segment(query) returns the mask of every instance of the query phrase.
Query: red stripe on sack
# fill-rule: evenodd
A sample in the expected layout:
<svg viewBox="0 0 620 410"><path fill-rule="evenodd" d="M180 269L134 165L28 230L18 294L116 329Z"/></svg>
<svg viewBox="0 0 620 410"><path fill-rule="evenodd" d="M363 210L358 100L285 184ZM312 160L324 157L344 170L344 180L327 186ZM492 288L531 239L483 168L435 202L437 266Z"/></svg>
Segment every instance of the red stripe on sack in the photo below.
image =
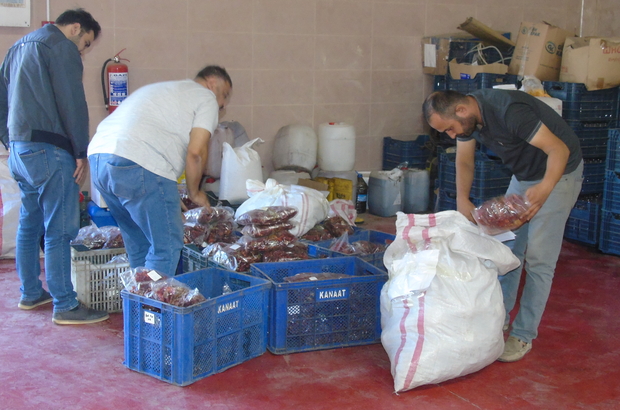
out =
<svg viewBox="0 0 620 410"><path fill-rule="evenodd" d="M407 329L405 324L408 314L409 316L410 309L407 303L407 299L403 299L403 303L404 313L400 321L399 327L401 335L401 342L395 356L394 363L394 369L392 369L392 374L395 374L395 369L397 368L400 356L405 345L407 340Z"/></svg>
<svg viewBox="0 0 620 410"><path fill-rule="evenodd" d="M302 214L300 220L299 228L298 232L300 233L304 231L308 220L309 208L310 208L308 195L307 194L302 192L301 194L302 200Z"/></svg>
<svg viewBox="0 0 620 410"><path fill-rule="evenodd" d="M417 248L415 244L411 242L410 238L409 237L409 233L413 226L415 226L415 215L413 214L407 214L408 219L409 223L408 224L403 231L402 236L402 237L406 242L408 245L409 249L413 252L417 252Z"/></svg>
<svg viewBox="0 0 620 410"><path fill-rule="evenodd" d="M405 380L404 385L405 387L410 386L417 370L419 363L423 347L425 337L424 332L424 302L425 296L424 294L418 297L418 316L417 327L418 337L413 356Z"/></svg>

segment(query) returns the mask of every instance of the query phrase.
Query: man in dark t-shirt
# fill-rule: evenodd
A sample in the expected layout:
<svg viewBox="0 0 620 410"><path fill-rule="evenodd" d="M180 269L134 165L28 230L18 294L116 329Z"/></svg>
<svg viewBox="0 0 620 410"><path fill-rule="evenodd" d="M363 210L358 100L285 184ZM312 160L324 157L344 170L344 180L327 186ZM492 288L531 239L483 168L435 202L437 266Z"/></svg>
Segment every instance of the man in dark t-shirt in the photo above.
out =
<svg viewBox="0 0 620 410"><path fill-rule="evenodd" d="M515 306L524 259L527 276L518 312L515 318L503 353L498 360L506 362L517 361L531 350L549 295L557 261L561 248L565 224L581 190L583 167L583 161L578 137L560 116L544 102L521 91L483 89L466 95L453 91L437 91L428 96L423 106L424 116L431 127L457 140L456 164L457 210L473 222L471 211L475 208L469 197L474 176L476 140L492 150L513 173L507 193L523 195L531 205L525 217L528 222L515 231L516 237L510 245L521 263L519 267L500 278L506 312L505 331L510 327L510 313Z"/></svg>

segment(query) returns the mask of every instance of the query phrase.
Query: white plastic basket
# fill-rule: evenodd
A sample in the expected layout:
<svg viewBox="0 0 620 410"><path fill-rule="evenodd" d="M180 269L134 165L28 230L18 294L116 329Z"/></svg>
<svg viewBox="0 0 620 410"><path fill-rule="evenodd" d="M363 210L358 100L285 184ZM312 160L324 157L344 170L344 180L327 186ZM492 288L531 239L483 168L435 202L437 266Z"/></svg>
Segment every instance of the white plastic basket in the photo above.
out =
<svg viewBox="0 0 620 410"><path fill-rule="evenodd" d="M81 250L77 247L71 247L71 279L79 300L86 306L93 309L111 312L122 312L122 300L119 292L124 288L120 278L119 274L130 267L128 263L109 263L115 256L125 254L125 248L86 250Z"/></svg>

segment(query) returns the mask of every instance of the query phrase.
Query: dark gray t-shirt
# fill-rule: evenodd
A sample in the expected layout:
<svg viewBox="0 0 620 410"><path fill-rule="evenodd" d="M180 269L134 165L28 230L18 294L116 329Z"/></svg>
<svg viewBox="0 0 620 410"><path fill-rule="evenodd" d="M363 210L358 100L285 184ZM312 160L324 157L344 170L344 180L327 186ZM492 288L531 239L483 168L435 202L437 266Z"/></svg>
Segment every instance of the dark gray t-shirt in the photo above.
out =
<svg viewBox="0 0 620 410"><path fill-rule="evenodd" d="M540 149L529 143L543 123L551 132L565 143L569 149L570 153L564 174L568 174L576 169L582 159L582 155L578 137L566 122L548 105L536 98L522 91L483 89L470 93L477 101L481 110L484 126L467 138L459 138L462 142L474 138L498 155L519 181L534 181L542 179L546 171L547 155Z"/></svg>

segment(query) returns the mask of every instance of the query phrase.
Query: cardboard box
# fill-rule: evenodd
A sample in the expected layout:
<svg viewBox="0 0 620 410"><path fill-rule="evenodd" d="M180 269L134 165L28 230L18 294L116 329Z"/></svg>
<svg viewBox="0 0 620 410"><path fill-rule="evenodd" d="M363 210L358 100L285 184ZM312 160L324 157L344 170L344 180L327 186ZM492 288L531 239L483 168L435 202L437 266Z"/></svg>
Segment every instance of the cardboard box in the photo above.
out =
<svg viewBox="0 0 620 410"><path fill-rule="evenodd" d="M508 72L510 74L525 76L534 76L542 81L558 81L560 72L564 44L567 37L573 37L573 33L545 22L536 23L522 22L517 39L516 45Z"/></svg>
<svg viewBox="0 0 620 410"><path fill-rule="evenodd" d="M472 79L479 73L507 74L508 66L504 64L498 63L482 65L460 64L456 63L456 59L449 62L449 69L451 77L456 80L468 79Z"/></svg>
<svg viewBox="0 0 620 410"><path fill-rule="evenodd" d="M448 72L448 61L463 55L473 47L481 42L469 34L463 33L451 33L446 34L422 38L423 66L423 71L425 74L438 75L446 75Z"/></svg>
<svg viewBox="0 0 620 410"><path fill-rule="evenodd" d="M315 181L308 179L304 179L300 178L298 181L297 185L298 185L314 189L318 191L329 191L329 187L327 184L320 182Z"/></svg>
<svg viewBox="0 0 620 410"><path fill-rule="evenodd" d="M591 37L570 37L566 39L559 80L563 82L584 83L588 91L617 87L620 83L620 37L611 38Z"/></svg>

